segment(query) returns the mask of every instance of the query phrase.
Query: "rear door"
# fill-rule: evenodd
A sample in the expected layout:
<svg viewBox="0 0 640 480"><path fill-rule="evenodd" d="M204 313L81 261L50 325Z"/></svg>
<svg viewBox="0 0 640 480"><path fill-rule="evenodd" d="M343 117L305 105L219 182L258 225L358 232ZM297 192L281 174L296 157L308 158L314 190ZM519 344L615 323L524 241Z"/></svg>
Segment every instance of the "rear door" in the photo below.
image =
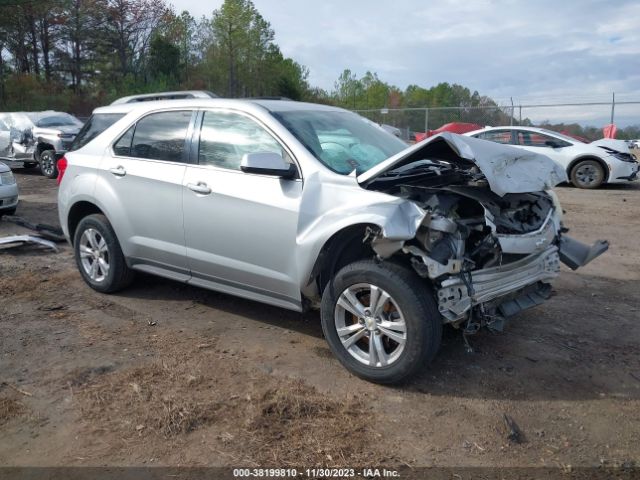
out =
<svg viewBox="0 0 640 480"><path fill-rule="evenodd" d="M137 121L115 142L112 149L101 162L101 176L110 194L102 194L105 202L109 202L110 220L114 227L126 256L141 269L153 272L160 269L166 274L173 271L173 278L185 280L189 277L187 266L183 224L182 185L189 156L188 141L196 111L191 110L172 110L150 113Z"/></svg>
<svg viewBox="0 0 640 480"><path fill-rule="evenodd" d="M296 235L302 186L302 179L287 180L272 176L245 173L240 170L242 155L253 152L277 152L293 163L291 155L267 128L252 118L242 113L211 109L201 113L197 125L192 156L198 159L196 164L189 165L183 182L184 206L184 223L188 260L193 283L283 306L300 308L300 292L295 269Z"/></svg>

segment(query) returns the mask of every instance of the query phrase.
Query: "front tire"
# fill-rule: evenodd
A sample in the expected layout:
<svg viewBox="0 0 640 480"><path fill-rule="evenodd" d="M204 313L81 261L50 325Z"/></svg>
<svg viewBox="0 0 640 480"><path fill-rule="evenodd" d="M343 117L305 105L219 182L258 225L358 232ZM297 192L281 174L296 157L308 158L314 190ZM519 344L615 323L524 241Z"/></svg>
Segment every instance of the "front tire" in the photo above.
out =
<svg viewBox="0 0 640 480"><path fill-rule="evenodd" d="M579 162L572 168L570 177L573 185L579 188L586 189L594 189L601 186L605 179L605 173L601 164L595 160L584 160Z"/></svg>
<svg viewBox="0 0 640 480"><path fill-rule="evenodd" d="M1 211L0 212L0 218L5 215L11 216L15 215L16 211L16 207L13 208Z"/></svg>
<svg viewBox="0 0 640 480"><path fill-rule="evenodd" d="M114 293L130 285L134 277L134 273L126 264L124 256L114 231L106 217L100 214L94 214L81 219L74 236L74 249L77 266L85 282L93 289L103 293Z"/></svg>
<svg viewBox="0 0 640 480"><path fill-rule="evenodd" d="M39 160L41 173L46 177L52 179L57 178L58 174L58 169L56 164L55 153L53 150L46 150L40 153Z"/></svg>
<svg viewBox="0 0 640 480"><path fill-rule="evenodd" d="M398 383L408 379L435 357L440 345L442 334L442 319L438 311L434 297L429 288L417 274L408 268L388 262L381 263L371 260L352 263L340 270L324 290L321 307L321 315L323 332L331 349L340 362L352 373L368 381L384 384Z"/></svg>

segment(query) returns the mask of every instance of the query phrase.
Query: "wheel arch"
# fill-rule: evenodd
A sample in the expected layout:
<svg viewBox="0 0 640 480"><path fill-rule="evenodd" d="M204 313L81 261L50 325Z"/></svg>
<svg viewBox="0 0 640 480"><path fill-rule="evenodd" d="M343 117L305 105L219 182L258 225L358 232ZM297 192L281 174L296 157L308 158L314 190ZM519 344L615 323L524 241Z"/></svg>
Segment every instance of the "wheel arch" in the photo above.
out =
<svg viewBox="0 0 640 480"><path fill-rule="evenodd" d="M35 153L37 159L39 160L40 154L46 150L54 150L55 152L55 148L53 144L46 140L41 138L38 138Z"/></svg>
<svg viewBox="0 0 640 480"><path fill-rule="evenodd" d="M325 241L316 258L307 284L314 286L317 293L320 297L326 286L335 273L347 265L360 260L375 258L377 255L370 242L365 241L369 230L376 232L382 231L383 227L375 223L362 222L348 225L341 228L335 232ZM394 256L392 261L396 261L398 257Z"/></svg>
<svg viewBox="0 0 640 480"><path fill-rule="evenodd" d="M76 230L81 220L87 216L94 214L99 214L106 215L98 206L91 202L84 200L80 200L72 205L69 210L67 217L67 225L69 233L69 238L72 245L74 240Z"/></svg>
<svg viewBox="0 0 640 480"><path fill-rule="evenodd" d="M324 288L331 278L332 274L353 261L373 257L375 253L369 244L363 242L368 228L380 228L379 226L371 223L358 223L343 227L334 233L325 241L318 254L314 263L309 280L309 284L315 284L318 294L321 295Z"/></svg>
<svg viewBox="0 0 640 480"><path fill-rule="evenodd" d="M576 165L582 161L588 160L592 160L598 162L603 169L605 177L603 183L607 183L609 180L610 171L608 166L606 162L601 158L597 156L593 155L583 155L576 158L571 161L566 171L569 181L571 181L571 176L572 172Z"/></svg>

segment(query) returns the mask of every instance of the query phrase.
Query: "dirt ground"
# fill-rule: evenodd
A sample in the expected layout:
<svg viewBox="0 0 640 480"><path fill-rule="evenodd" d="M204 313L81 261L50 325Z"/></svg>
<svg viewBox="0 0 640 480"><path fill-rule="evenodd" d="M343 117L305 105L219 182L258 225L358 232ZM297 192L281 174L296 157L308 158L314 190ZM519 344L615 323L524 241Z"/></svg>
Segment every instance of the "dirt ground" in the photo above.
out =
<svg viewBox="0 0 640 480"><path fill-rule="evenodd" d="M0 252L0 465L24 466L83 465L298 466L568 466L628 466L640 463L640 247L640 183L585 192L567 187L558 188L572 235L586 242L605 237L611 241L610 252L578 272L562 271L551 300L511 321L503 334L482 333L471 339L475 353L466 353L459 335L447 335L437 360L410 384L393 388L374 385L351 376L331 355L321 335L318 313L299 314L148 276L140 276L131 289L109 297L90 290L77 273L70 248L64 244L57 255L32 248ZM18 214L36 222L57 223L56 183L32 172L15 169L22 194ZM522 443L509 441L504 415L513 419L523 434ZM25 230L0 221L0 236Z"/></svg>

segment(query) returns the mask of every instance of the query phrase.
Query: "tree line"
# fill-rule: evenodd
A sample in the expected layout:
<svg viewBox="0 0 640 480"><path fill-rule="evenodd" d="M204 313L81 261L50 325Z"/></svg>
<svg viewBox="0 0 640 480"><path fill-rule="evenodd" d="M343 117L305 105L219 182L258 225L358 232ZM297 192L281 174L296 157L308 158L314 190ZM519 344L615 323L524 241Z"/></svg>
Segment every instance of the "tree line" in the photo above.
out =
<svg viewBox="0 0 640 480"><path fill-rule="evenodd" d="M0 105L3 110L55 108L82 114L119 96L171 89L206 89L228 97L257 96L285 96L298 99L308 96L307 69L290 58L285 57L274 40L274 31L249 0L228 0L210 16L196 19L187 12L176 13L171 5L164 0L8 0L0 4Z"/></svg>
<svg viewBox="0 0 640 480"><path fill-rule="evenodd" d="M274 30L250 0L227 0L210 15L196 19L187 11L177 13L167 0L3 0L0 4L0 111L57 109L84 116L97 106L106 104L121 96L159 91L189 89L210 90L223 97L273 96L335 105L350 109L414 108L455 106L462 107L460 119L482 125L508 123L511 117L492 99L461 85L444 83L428 88L412 84L403 90L380 79L376 73L367 72L361 77L347 69L340 75L331 91L311 86L308 80L309 70L293 59L284 56L276 42ZM424 131L425 119L419 114L407 114L406 125L417 131ZM452 119L434 110L428 123L434 129Z"/></svg>

